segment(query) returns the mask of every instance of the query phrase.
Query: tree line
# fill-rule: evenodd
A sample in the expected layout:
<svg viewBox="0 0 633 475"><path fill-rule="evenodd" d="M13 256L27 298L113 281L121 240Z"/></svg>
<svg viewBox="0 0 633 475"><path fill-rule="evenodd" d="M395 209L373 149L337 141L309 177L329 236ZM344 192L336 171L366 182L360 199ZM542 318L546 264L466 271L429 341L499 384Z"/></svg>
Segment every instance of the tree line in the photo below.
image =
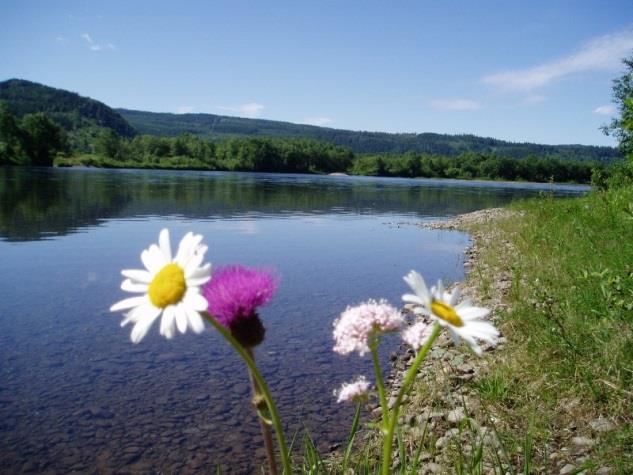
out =
<svg viewBox="0 0 633 475"><path fill-rule="evenodd" d="M622 158L621 153L613 147L577 145L552 145L510 142L488 137L480 137L468 134L455 135L432 133L392 133L345 130L268 120L233 117L199 113L181 114L147 112L123 109L116 109L139 133L161 136L176 136L188 132L208 140L221 140L232 136L253 137L306 138L322 141L349 148L359 155L369 154L378 155L386 154L401 155L411 151L421 154L454 157L466 152L474 152L486 155L494 155L512 158L524 158L531 155L546 158L551 158L592 161L613 162Z"/></svg>
<svg viewBox="0 0 633 475"><path fill-rule="evenodd" d="M67 133L44 113L26 114L20 119L13 115L4 104L0 103L0 164L51 166L55 159L59 165L79 165L109 167L150 168L171 168L236 171L303 173L322 173L344 172L349 174L375 176L513 180L570 182L589 183L593 173L605 171L606 166L600 163L529 156L523 160L489 154L466 152L454 157L410 152L398 155L356 155L348 148L310 139L295 139L248 137L237 137L215 141L208 141L187 133L174 137L139 135L129 138L122 137L112 130L103 128L84 136L82 146L78 149L68 139Z"/></svg>
<svg viewBox="0 0 633 475"><path fill-rule="evenodd" d="M357 175L468 179L494 179L512 181L518 180L540 182L566 182L589 183L596 172L604 170L608 167L601 163L530 156L519 159L467 152L454 157L410 153L394 156L370 155L357 157L350 172Z"/></svg>

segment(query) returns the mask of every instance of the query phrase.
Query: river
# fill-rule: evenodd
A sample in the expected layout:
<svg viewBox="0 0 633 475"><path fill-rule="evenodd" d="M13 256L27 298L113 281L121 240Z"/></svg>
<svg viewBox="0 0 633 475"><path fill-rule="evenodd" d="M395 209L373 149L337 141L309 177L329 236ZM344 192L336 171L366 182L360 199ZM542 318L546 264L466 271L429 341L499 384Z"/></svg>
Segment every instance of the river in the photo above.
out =
<svg viewBox="0 0 633 475"><path fill-rule="evenodd" d="M264 460L258 425L249 406L249 390L245 368L222 339L208 329L203 335L179 335L169 342L158 335L158 323L138 346L129 342L129 328L120 328L121 315L109 313L110 305L126 296L119 288L122 268L141 268L139 253L157 240L160 228L170 228L173 246L189 230L205 235L208 259L215 266L233 263L276 268L281 280L277 296L260 312L268 334L255 354L283 415L289 436L306 428L323 451L345 439L354 408L336 404L332 390L359 374L370 374L370 361L353 356L344 358L332 353L332 322L346 306L371 298L386 298L396 305L406 289L401 277L414 268L431 281L441 278L449 282L463 278L462 257L469 238L462 233L423 229L417 224L479 209L505 205L513 200L549 192L558 196L584 193L588 187L466 181L178 171L0 168L0 469L1 473L135 472L209 472L219 465L225 473L252 473ZM393 338L383 345L383 362L398 345Z"/></svg>

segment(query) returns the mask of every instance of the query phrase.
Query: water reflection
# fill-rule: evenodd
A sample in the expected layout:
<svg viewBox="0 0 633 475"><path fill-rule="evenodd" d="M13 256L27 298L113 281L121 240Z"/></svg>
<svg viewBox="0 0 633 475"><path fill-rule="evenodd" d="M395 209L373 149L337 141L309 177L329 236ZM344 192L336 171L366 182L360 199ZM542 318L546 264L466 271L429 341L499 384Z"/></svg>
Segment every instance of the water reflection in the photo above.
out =
<svg viewBox="0 0 633 475"><path fill-rule="evenodd" d="M416 217L446 216L499 205L512 199L544 192L552 192L558 195L579 193L588 188L565 185L553 187L541 184L515 184L429 180L385 179L354 177L328 177L297 175L197 172L3 168L0 172L0 237L10 241L34 240L68 234L111 218L126 219L151 216L180 216L192 219L222 219L328 213L347 214L410 214Z"/></svg>

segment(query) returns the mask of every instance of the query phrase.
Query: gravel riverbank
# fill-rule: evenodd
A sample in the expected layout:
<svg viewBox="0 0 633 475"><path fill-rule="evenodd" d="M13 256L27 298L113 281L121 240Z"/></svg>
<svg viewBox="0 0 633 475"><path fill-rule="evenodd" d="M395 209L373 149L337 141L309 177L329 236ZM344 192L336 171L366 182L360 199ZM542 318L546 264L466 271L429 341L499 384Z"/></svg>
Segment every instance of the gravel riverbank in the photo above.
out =
<svg viewBox="0 0 633 475"><path fill-rule="evenodd" d="M497 346L483 345L484 357L477 357L462 345L456 348L445 331L438 339L420 369L416 382L401 411L403 438L407 447L413 450L423 444L421 459L423 463L422 473L448 473L459 458L467 466L482 445L501 450L489 413L481 406L481 402L469 382L476 380L480 374L486 372L490 353L503 351L505 340L502 336ZM493 208L457 216L448 220L424 223L424 228L464 231L470 233L472 242L465 252L464 264L468 275L466 279L458 284L463 295L468 296L478 305L492 309L491 320L495 322L497 314L506 308L502 298L510 286L509 274L499 271L483 293L480 282L476 282L471 270L477 268L479 273L485 265L480 259L481 251L495 236L495 226L481 226L492 221L502 220L512 215L511 211L501 208ZM392 355L393 368L387 382L391 392L389 405L395 403L395 395L400 388L403 376L413 359L415 352L403 346L398 354ZM370 406L372 418L379 419L381 412L380 406ZM507 251L511 251L511 243L504 242ZM397 454L394 459L394 470L399 463ZM492 471L494 467L484 465L485 470Z"/></svg>

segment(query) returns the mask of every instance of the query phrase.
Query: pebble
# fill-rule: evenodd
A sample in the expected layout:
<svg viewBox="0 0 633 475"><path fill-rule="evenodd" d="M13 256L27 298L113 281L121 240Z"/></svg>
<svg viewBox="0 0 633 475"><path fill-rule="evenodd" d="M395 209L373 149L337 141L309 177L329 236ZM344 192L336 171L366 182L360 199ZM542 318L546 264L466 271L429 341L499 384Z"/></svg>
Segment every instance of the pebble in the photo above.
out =
<svg viewBox="0 0 633 475"><path fill-rule="evenodd" d="M607 432L615 430L615 426L612 422L605 418L598 418L589 423L593 430L597 432Z"/></svg>
<svg viewBox="0 0 633 475"><path fill-rule="evenodd" d="M444 472L442 466L436 463L431 462L424 465L423 472L421 473L431 474L440 473Z"/></svg>
<svg viewBox="0 0 633 475"><path fill-rule="evenodd" d="M572 439L572 443L577 447L589 448L595 445L595 440L591 439L587 437L580 436L578 437L573 437Z"/></svg>
<svg viewBox="0 0 633 475"><path fill-rule="evenodd" d="M561 475L566 475L571 473L575 470L575 466L570 464L568 464L561 468L561 469L559 473Z"/></svg>
<svg viewBox="0 0 633 475"><path fill-rule="evenodd" d="M466 417L463 408L458 408L453 410L452 410L448 413L447 418L448 422L454 424L458 423Z"/></svg>

